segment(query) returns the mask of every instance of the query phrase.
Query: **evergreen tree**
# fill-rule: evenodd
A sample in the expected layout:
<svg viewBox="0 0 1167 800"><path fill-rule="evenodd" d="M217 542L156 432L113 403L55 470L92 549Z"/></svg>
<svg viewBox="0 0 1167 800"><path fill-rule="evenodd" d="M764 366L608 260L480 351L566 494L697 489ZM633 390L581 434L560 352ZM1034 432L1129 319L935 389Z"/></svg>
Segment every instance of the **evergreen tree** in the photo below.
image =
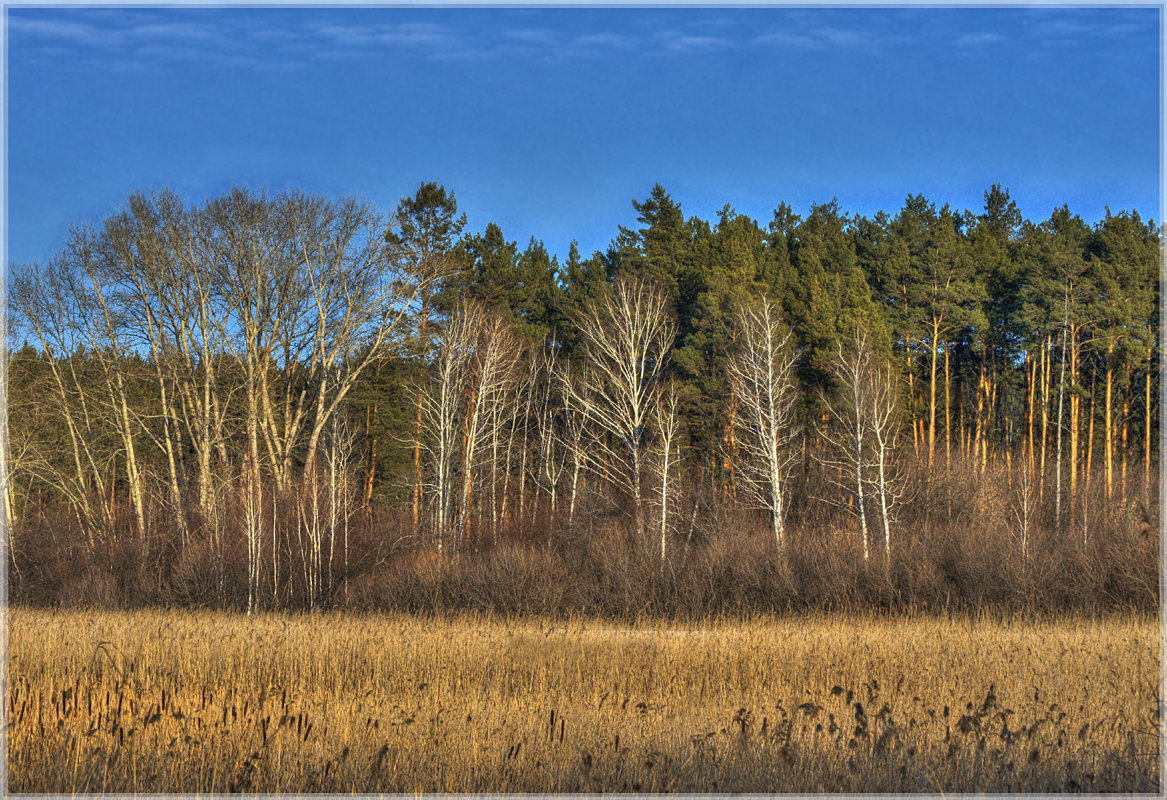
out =
<svg viewBox="0 0 1167 800"><path fill-rule="evenodd" d="M972 336L980 346L973 348L979 358L977 384L979 393L987 396L978 398L978 403L987 403L989 396L996 399L993 410L1009 408L1011 397L1015 396L1020 383L1016 371L1008 367L1019 359L1023 336L1020 316L1022 275L1016 252L1021 222L1021 214L1008 192L997 183L984 193L984 209L980 215L968 214L970 253L985 289L983 304L983 336ZM1013 432L995 425L999 434L1006 436ZM982 442L982 460L987 451ZM1002 414L1007 428L1009 419Z"/></svg>
<svg viewBox="0 0 1167 800"><path fill-rule="evenodd" d="M674 302L681 296L688 272L692 267L692 229L685 219L681 208L659 183L654 185L649 197L643 202L632 201L641 228L634 230L621 226L610 251L617 271L649 281L665 290L670 299Z"/></svg>
<svg viewBox="0 0 1167 800"><path fill-rule="evenodd" d="M516 241L508 242L499 226L491 221L482 234L470 234L463 237L454 250L459 266L444 287L439 302L445 312L450 313L466 300L473 300L486 311L512 317L525 303L518 265L519 253Z"/></svg>
<svg viewBox="0 0 1167 800"><path fill-rule="evenodd" d="M561 298L558 259L549 254L543 242L532 237L519 258L517 266L519 284L522 288L522 304L513 308L519 334L528 341L541 342L556 331L565 327L566 320L560 316Z"/></svg>
<svg viewBox="0 0 1167 800"><path fill-rule="evenodd" d="M426 276L429 280L423 285L418 301L414 327L416 334L411 353L425 364L428 359L437 330L431 318L435 312L435 302L445 281L457 270L457 263L452 253L456 242L467 221L465 214L458 215L455 195L435 182L423 182L413 197L400 199L385 238L390 256L404 263L413 274ZM415 528L419 525L423 494L421 455L422 427L422 410L419 393L416 405L414 433L414 488L412 500L412 515ZM373 419L367 429L371 452L375 452L371 431L376 423ZM372 371L377 374L383 366L379 362Z"/></svg>
<svg viewBox="0 0 1167 800"><path fill-rule="evenodd" d="M1101 361L1104 378L1102 415L1103 419L1105 485L1108 498L1114 493L1116 447L1121 446L1122 474L1125 483L1125 461L1128 448L1126 418L1129 414L1131 382L1137 369L1143 369L1148 352L1153 349L1150 321L1156 308L1156 291L1157 247L1152 226L1143 224L1137 213L1112 214L1108 208L1087 244L1088 274L1096 294L1089 299L1090 347ZM1123 398L1120 420L1114 419L1119 395Z"/></svg>
<svg viewBox="0 0 1167 800"><path fill-rule="evenodd" d="M570 245L569 254L562 273L562 281L559 291L555 293L556 300L555 319L570 321L604 294L612 276L611 261L598 251L585 261L580 255L577 242L573 240ZM566 353L574 353L579 340L575 324L563 324L556 332L557 340Z"/></svg>
<svg viewBox="0 0 1167 800"><path fill-rule="evenodd" d="M711 233L699 230L694 246L704 267L694 273L691 284L693 300L683 311L681 343L672 355L682 395L682 408L688 418L691 442L702 451L711 453L719 438L731 445L733 420L726 415L732 402L723 367L732 349L731 322L738 309L761 288L757 280L766 257L764 234L755 221L726 205L720 212L717 226Z"/></svg>
<svg viewBox="0 0 1167 800"><path fill-rule="evenodd" d="M840 211L837 200L815 206L796 229L791 250L793 286L789 287L795 299L788 311L803 354L800 364L800 376L806 390L806 396L812 399L821 393L817 390L831 385L830 360L840 338L848 333L858 321L871 319L876 313L869 286L857 258L856 241L849 217Z"/></svg>

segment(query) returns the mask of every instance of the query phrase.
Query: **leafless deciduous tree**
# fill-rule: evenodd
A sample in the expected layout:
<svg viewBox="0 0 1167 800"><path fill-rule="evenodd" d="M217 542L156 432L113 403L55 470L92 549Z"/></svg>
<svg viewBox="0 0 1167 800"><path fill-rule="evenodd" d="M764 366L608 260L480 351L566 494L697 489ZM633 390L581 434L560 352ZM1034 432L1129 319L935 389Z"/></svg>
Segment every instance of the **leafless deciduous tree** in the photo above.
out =
<svg viewBox="0 0 1167 800"><path fill-rule="evenodd" d="M52 469L47 459L41 460L46 469L43 477L67 498L90 545L107 531L111 520L103 500L107 495L116 447L111 448L111 419L104 413L100 395L91 390L96 377L87 374L87 354L102 343L90 340L91 330L80 320L95 312L84 274L75 260L60 255L44 265L33 265L14 274L9 301L22 328L33 337L44 354L51 378L53 410L62 424L68 441L67 468Z"/></svg>
<svg viewBox="0 0 1167 800"><path fill-rule="evenodd" d="M539 486L547 495L549 503L549 531L554 529L560 496L560 485L568 463L570 452L565 445L564 427L567 423L565 406L561 395L562 381L558 380L558 347L550 343L546 343L533 354L538 364L538 387L535 412L537 432L537 462L536 479Z"/></svg>
<svg viewBox="0 0 1167 800"><path fill-rule="evenodd" d="M259 597L261 536L265 536L266 485L274 503L291 488L296 461L314 465L325 429L360 376L404 337L415 303L430 276L415 274L400 248L386 249L383 220L366 204L350 199L332 201L292 192L275 197L237 189L198 208L186 207L174 194L136 195L100 229L76 229L63 253L48 264L19 272L12 305L47 357L72 453L73 468L55 480L91 533L107 524L104 499L113 480L112 463L119 462L139 533L147 529L147 496L167 496L185 543L189 505L218 530L215 478L242 466L253 473L238 484L247 495L242 527L248 540L250 597ZM152 446L162 453L164 492L152 492L141 466L140 449ZM275 530L266 532L272 555L273 584L278 555ZM235 430L244 432L245 448L227 447ZM137 401L144 391L156 399L148 407ZM242 414L232 393L243 395ZM82 363L94 374L78 375Z"/></svg>
<svg viewBox="0 0 1167 800"><path fill-rule="evenodd" d="M475 477L484 467L484 446L501 436L500 429L506 422L502 410L511 405L514 384L513 367L518 351L518 345L510 329L502 319L473 305L467 305L451 317L438 340L435 369L431 382L422 390L423 440L420 445L429 456L430 468L427 494L430 498L435 546L440 552L450 548L456 554L470 523Z"/></svg>
<svg viewBox="0 0 1167 800"><path fill-rule="evenodd" d="M307 461L315 455L324 427L360 375L384 353L384 347L405 335L407 316L427 277L402 272L402 263L390 257L382 240L383 223L370 206L350 199L333 202L292 192L274 199L238 190L209 204L204 212L212 222L210 256L233 318L230 329L237 332L230 347L247 371L249 391L249 437L262 437L275 482L280 489L289 488L294 446L305 443Z"/></svg>
<svg viewBox="0 0 1167 800"><path fill-rule="evenodd" d="M678 409L679 400L676 387L670 384L663 391L654 411L656 434L653 464L658 490L658 517L660 545L660 563L663 570L667 555L667 544L672 527L670 520L674 499L678 492L678 484L676 476L680 458L681 418Z"/></svg>
<svg viewBox="0 0 1167 800"><path fill-rule="evenodd" d="M828 451L819 454L820 460L833 471L836 483L854 498L854 506L849 503L860 523L864 561L870 557L870 538L868 500L873 498L878 504L886 557L890 555L891 528L902 493L901 473L894 456L898 446L900 433L895 375L890 360L878 358L874 351L870 333L862 326L856 326L849 341L837 343L831 366L841 387L836 397L824 399L835 424L822 430L823 437L831 446Z"/></svg>
<svg viewBox="0 0 1167 800"><path fill-rule="evenodd" d="M590 440L587 419L578 401L572 398L583 395L582 391L573 392L571 384L581 379L566 368L558 370L558 380L563 400L563 422L559 437L560 444L566 452L570 465L571 472L568 505L568 525L574 524L577 499L579 493L581 477L588 462L588 451Z"/></svg>
<svg viewBox="0 0 1167 800"><path fill-rule="evenodd" d="M642 477L650 423L660 395L660 379L676 334L676 327L669 313L667 296L662 289L638 278L619 277L612 288L584 310L577 319L585 354L580 380L567 383L571 403L600 435L596 440L596 456L587 460L588 466L608 481L630 495L633 508L633 524L638 538L644 531L644 503Z"/></svg>
<svg viewBox="0 0 1167 800"><path fill-rule="evenodd" d="M1016 528L1016 537L1021 555L1023 566L1028 567L1030 555L1031 533L1038 503L1032 467L1027 454L1023 463L1023 470L1019 473L1011 508Z"/></svg>
<svg viewBox="0 0 1167 800"><path fill-rule="evenodd" d="M205 206L202 251L223 296L228 317L226 349L242 367L247 404L245 429L252 470L265 464L278 495L291 489L294 452L303 444L305 463L314 463L324 429L360 375L404 335L411 308L428 277L408 273L398 260L389 257L382 238L384 224L369 205L350 199L329 201L292 192L273 199L238 189Z"/></svg>
<svg viewBox="0 0 1167 800"><path fill-rule="evenodd" d="M347 416L342 413L333 415L322 437L322 445L315 461L305 465L305 475L297 494L295 539L298 546L301 572L303 576L306 605L312 609L334 592L335 562L338 547L342 561L341 574L347 574L349 545L348 536L353 505L353 485L350 472L355 446L355 437L348 425Z"/></svg>
<svg viewBox="0 0 1167 800"><path fill-rule="evenodd" d="M221 390L222 358L227 322L214 285L198 246L200 216L186 209L179 198L168 191L152 195L132 194L124 210L106 222L100 242L100 269L118 289L118 306L133 319L133 343L148 355L154 374L154 391L159 399L159 424L144 427L151 441L164 455L170 506L185 540L188 534L186 519L192 501L204 519L217 519L210 506L216 496L212 475L227 462L225 422L230 394ZM195 473L189 476L184 462L188 447L194 453Z"/></svg>
<svg viewBox="0 0 1167 800"><path fill-rule="evenodd" d="M8 366L10 358L8 315L7 302L0 306L0 405L4 410L0 415L0 491L3 495L3 516L0 520L0 548L4 551L3 556L8 557L13 553L11 536L15 521L15 511L12 462L12 452L9 434L8 417ZM8 298L7 268L0 275L0 298Z"/></svg>
<svg viewBox="0 0 1167 800"><path fill-rule="evenodd" d="M727 371L740 406L737 422L741 433L740 446L744 455L744 487L757 503L769 511L771 530L779 549L784 550L787 470L795 457L791 444L796 433L794 415L798 390L794 371L796 359L789 330L782 321L777 306L766 297L738 309L735 321L737 348L727 363Z"/></svg>

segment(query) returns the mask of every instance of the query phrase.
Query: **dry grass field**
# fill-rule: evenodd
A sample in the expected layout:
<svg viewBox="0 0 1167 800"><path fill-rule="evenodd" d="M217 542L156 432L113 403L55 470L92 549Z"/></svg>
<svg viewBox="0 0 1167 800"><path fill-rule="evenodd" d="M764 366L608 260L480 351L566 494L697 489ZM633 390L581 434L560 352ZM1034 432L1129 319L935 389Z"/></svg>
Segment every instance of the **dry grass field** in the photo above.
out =
<svg viewBox="0 0 1167 800"><path fill-rule="evenodd" d="M9 611L8 758L10 792L560 792L593 791L696 792L1159 792L1159 636L1155 620L1134 618L1040 622L827 616L697 624L685 632L652 622L632 629L595 621L507 620L469 615L448 619L338 615L244 617L211 612Z"/></svg>

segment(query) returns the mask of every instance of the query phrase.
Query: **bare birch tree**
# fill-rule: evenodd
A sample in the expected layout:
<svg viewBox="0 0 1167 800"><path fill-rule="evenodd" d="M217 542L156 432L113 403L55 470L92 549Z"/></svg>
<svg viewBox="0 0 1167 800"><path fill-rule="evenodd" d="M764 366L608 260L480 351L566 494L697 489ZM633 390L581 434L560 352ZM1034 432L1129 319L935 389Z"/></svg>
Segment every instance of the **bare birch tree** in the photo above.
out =
<svg viewBox="0 0 1167 800"><path fill-rule="evenodd" d="M654 468L658 489L658 512L660 567L663 572L667 556L667 545L671 528L670 517L674 499L678 493L677 471L680 459L681 417L678 410L679 399L676 387L670 384L663 391L654 412L656 430Z"/></svg>
<svg viewBox="0 0 1167 800"><path fill-rule="evenodd" d="M633 526L638 539L644 531L644 504L642 476L651 418L660 396L660 380L676 334L676 326L670 316L667 297L663 290L641 279L621 276L613 287L580 313L577 322L584 350L584 364L580 380L567 383L571 404L601 436L596 439L596 454L587 464L605 480L630 495L633 508Z"/></svg>
<svg viewBox="0 0 1167 800"><path fill-rule="evenodd" d="M229 313L227 350L242 367L247 404L245 427L250 468L269 471L276 495L291 488L293 463L298 447L303 446L305 463L313 464L324 429L359 377L405 335L412 307L429 277L409 272L408 263L390 257L383 240L384 224L369 205L350 199L333 202L292 192L272 199L236 188L225 197L211 202L201 212L206 222L200 244ZM263 491L258 475L248 485L255 491Z"/></svg>
<svg viewBox="0 0 1167 800"><path fill-rule="evenodd" d="M456 316L445 328L435 347L435 362L431 381L417 389L422 422L415 449L426 454L429 467L425 480L425 495L431 521L433 543L439 553L443 552L454 531L453 499L456 495L455 479L458 460L458 425L461 413L461 397L469 362L468 342L469 336L467 319Z"/></svg>
<svg viewBox="0 0 1167 800"><path fill-rule="evenodd" d="M832 359L832 369L840 385L838 394L833 398L823 397L835 426L823 429L822 435L832 448L819 456L820 461L831 469L832 480L853 497L854 505L847 503L859 520L864 561L869 560L871 540L867 502L872 497L878 501L886 564L890 557L891 529L902 494L900 469L894 456L898 446L900 432L895 378L890 360L877 358L869 331L864 326L856 326L848 343L838 342Z"/></svg>
<svg viewBox="0 0 1167 800"><path fill-rule="evenodd" d="M869 363L867 373L871 431L875 453L875 492L879 500L884 542L885 566L890 564L891 528L904 493L903 482L904 473L896 454L898 450L902 428L896 378L891 360L886 358L881 362Z"/></svg>
<svg viewBox="0 0 1167 800"><path fill-rule="evenodd" d="M132 323L116 299L117 287L102 268L100 257L95 251L100 244L86 232L76 231L66 254L78 262L77 275L83 270L88 281L83 290L84 311L78 319L90 348L90 357L98 366L109 416L120 440L122 460L126 471L126 483L139 537L145 541L147 534L145 511L145 490L138 452L138 442L142 426L136 411L131 408L129 364L126 357L131 349L127 333Z"/></svg>
<svg viewBox="0 0 1167 800"><path fill-rule="evenodd" d="M192 498L203 519L216 519L209 506L216 494L212 485L215 456L226 462L224 422L228 404L220 394L217 359L223 348L225 318L196 247L197 216L189 213L177 196L165 191L152 196L132 194L124 210L106 222L101 239L101 268L118 287L119 304L136 323L132 342L149 354L159 403L159 426L144 425L147 435L165 459L170 504L185 543L188 535L187 510ZM188 476L184 461L188 446L194 451L195 475Z"/></svg>
<svg viewBox="0 0 1167 800"><path fill-rule="evenodd" d="M566 411L562 396L562 382L559 378L558 347L547 341L534 355L539 365L539 380L535 411L537 432L538 465L536 472L538 485L549 497L549 530L553 530L558 509L560 483L566 470L570 451L564 446L563 428L566 424Z"/></svg>
<svg viewBox="0 0 1167 800"><path fill-rule="evenodd" d="M785 549L786 482L789 467L796 457L791 444L796 434L794 415L797 392L794 369L796 360L789 329L782 321L777 307L768 297L739 308L735 321L737 348L727 363L726 368L741 410L736 419L741 435L740 447L745 457L743 465L744 487L757 504L769 511L771 532L780 551Z"/></svg>
<svg viewBox="0 0 1167 800"><path fill-rule="evenodd" d="M427 494L430 498L435 545L440 552L450 549L457 553L470 522L476 471L481 470L484 445L501 435L498 429L507 421L499 414L492 414L491 409L509 406L514 383L512 369L519 348L508 325L497 315L488 314L475 306L467 305L452 316L439 337L433 379L421 392L423 440L417 444L429 457L430 466Z"/></svg>
<svg viewBox="0 0 1167 800"><path fill-rule="evenodd" d="M1019 475L1011 507L1013 514L1013 519L1016 524L1016 537L1018 541L1023 566L1028 568L1031 549L1031 534L1035 515L1037 508L1037 498L1034 483L1034 476L1028 453Z"/></svg>
<svg viewBox="0 0 1167 800"><path fill-rule="evenodd" d="M569 526L574 524L581 477L588 462L589 433L587 418L577 400L572 399L583 395L582 390L573 391L570 384L581 379L564 367L559 373L558 381L563 399L563 422L559 437L560 443L566 453L571 465L571 473L568 504L568 522Z"/></svg>
<svg viewBox="0 0 1167 800"><path fill-rule="evenodd" d="M514 381L512 367L518 356L518 344L508 324L496 314L486 314L480 311L463 312L472 344L470 369L467 375L462 455L462 496L456 547L460 549L470 522L472 493L475 473L480 470L484 445L499 439L503 411L509 407Z"/></svg>
<svg viewBox="0 0 1167 800"><path fill-rule="evenodd" d="M90 313L81 276L73 265L61 255L42 265L32 264L14 274L10 302L22 326L33 336L45 358L52 384L53 412L63 424L68 441L68 468L53 468L46 462L45 478L67 499L91 547L97 537L108 531L111 523L107 506L101 501L107 493L109 461L108 429L89 389L90 377L86 372L87 338L78 317Z"/></svg>
<svg viewBox="0 0 1167 800"><path fill-rule="evenodd" d="M390 258L382 240L383 223L370 206L351 199L333 202L292 192L272 200L237 189L206 207L214 227L216 275L234 314L232 329L238 331L239 345L234 347L235 357L246 366L249 397L249 438L263 439L277 487L288 488L295 446L304 444L308 461L315 453L325 426L361 374L405 334L411 308L429 278L404 271L403 262Z"/></svg>
<svg viewBox="0 0 1167 800"><path fill-rule="evenodd" d="M322 445L314 461L305 465L305 474L297 494L296 514L297 518L296 534L305 589L305 600L308 608L314 608L332 596L335 586L334 562L339 547L342 560L341 575L346 575L348 570L349 526L353 505L350 468L355 448L355 437L349 426L346 412L333 414L322 438Z"/></svg>

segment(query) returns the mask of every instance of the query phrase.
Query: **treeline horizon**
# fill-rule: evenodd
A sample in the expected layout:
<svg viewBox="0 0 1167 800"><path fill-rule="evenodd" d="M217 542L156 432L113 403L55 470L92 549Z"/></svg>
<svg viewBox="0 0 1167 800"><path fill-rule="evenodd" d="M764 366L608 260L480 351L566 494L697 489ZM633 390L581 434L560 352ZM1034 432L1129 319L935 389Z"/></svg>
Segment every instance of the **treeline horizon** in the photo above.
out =
<svg viewBox="0 0 1167 800"><path fill-rule="evenodd" d="M687 216L660 184L634 206L636 225L618 229L608 249L584 259L575 244L562 262L533 237L523 249L495 224L470 232L452 191L427 182L386 216L364 201L239 189L196 206L168 191L135 194L100 226L73 229L67 246L47 263L11 267L5 511L10 533L10 598L31 604L177 604L258 610L339 607L695 615L790 608L1152 609L1158 605L1160 229L1135 211L1109 212L1092 226L1063 206L1039 223L1023 219L1007 189L992 185L979 212L957 211L912 194L894 214L850 215L833 200L800 216L781 203L766 226L725 206L713 221Z"/></svg>

